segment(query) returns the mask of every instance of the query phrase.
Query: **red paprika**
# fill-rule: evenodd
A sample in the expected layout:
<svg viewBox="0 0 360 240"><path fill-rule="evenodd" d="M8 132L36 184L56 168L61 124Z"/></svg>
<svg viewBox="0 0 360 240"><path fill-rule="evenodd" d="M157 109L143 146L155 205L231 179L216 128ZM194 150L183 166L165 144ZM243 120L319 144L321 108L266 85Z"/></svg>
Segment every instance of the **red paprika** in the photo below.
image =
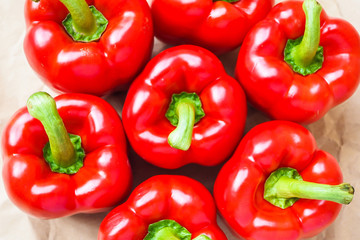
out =
<svg viewBox="0 0 360 240"><path fill-rule="evenodd" d="M338 203L347 204L351 202L354 192L354 188L348 184L342 184L342 174L337 160L327 152L318 149L314 138L308 130L296 123L285 121L270 121L256 126L245 135L235 153L221 170L216 180L214 188L214 195L218 209L226 221L235 232L245 239L272 239L285 240L305 238L311 237L319 233L333 222L339 213L342 206Z"/></svg>
<svg viewBox="0 0 360 240"><path fill-rule="evenodd" d="M78 92L99 95L104 95L112 91L127 89L130 83L150 58L153 45L153 30L150 9L145 0L76 0L41 0L37 1L27 0L25 7L25 17L27 28L24 44L24 51L30 65L34 70L47 85L60 92Z"/></svg>
<svg viewBox="0 0 360 240"><path fill-rule="evenodd" d="M274 119L294 121L300 123L310 123L316 121L322 117L332 108L348 99L356 90L360 80L360 38L355 28L345 20L329 18L315 0L304 0L304 11L302 7L302 2L296 1L288 1L282 2L275 6L264 20L260 21L249 33L244 41L239 53L235 74L246 92L248 99L254 106Z"/></svg>
<svg viewBox="0 0 360 240"><path fill-rule="evenodd" d="M220 163L229 157L242 137L246 116L246 99L241 87L235 79L227 75L220 61L211 52L196 46L184 45L168 49L159 54L150 61L142 72L132 84L125 99L122 115L125 131L132 147L145 160L159 167L171 169L177 168L190 163L195 163L207 166L212 166Z"/></svg>
<svg viewBox="0 0 360 240"><path fill-rule="evenodd" d="M132 177L131 171L127 156L126 141L120 118L115 110L104 100L95 96L80 94L66 94L56 97L55 101L46 93L40 92L31 96L28 101L28 108L22 108L12 117L4 129L2 137L3 170L2 175L6 191L11 201L23 211L33 216L41 218L54 218L66 216L78 213L91 213L104 211L117 204L130 189Z"/></svg>

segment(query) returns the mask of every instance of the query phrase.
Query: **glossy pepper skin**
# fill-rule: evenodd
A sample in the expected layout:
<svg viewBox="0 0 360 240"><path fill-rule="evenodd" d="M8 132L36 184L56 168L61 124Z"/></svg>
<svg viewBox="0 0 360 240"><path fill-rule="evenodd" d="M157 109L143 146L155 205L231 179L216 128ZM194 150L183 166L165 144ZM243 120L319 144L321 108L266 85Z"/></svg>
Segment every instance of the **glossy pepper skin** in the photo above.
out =
<svg viewBox="0 0 360 240"><path fill-rule="evenodd" d="M232 153L242 136L246 118L246 100L242 88L235 79L227 75L220 61L210 52L200 47L188 45L183 45L168 49L159 54L148 63L144 70L132 84L126 97L122 114L125 131L132 147L142 158L152 164L163 168L174 169L190 163L194 163L207 166L212 166L220 163L228 158ZM200 98L205 115L193 128L191 147L186 151L181 150L171 147L168 142L168 136L175 128L165 116L173 94L177 94L185 91L189 93L195 92Z"/></svg>
<svg viewBox="0 0 360 240"><path fill-rule="evenodd" d="M151 4L151 10L154 23L155 36L166 43L173 44L194 44L208 49L217 54L221 54L239 47L247 33L253 25L264 18L271 9L273 4L273 0L244 0L232 2L221 1L203 0L185 1L187 0L153 0Z"/></svg>
<svg viewBox="0 0 360 240"><path fill-rule="evenodd" d="M314 138L309 131L300 125L292 122L278 120L264 123L256 126L245 135L235 153L221 170L216 180L214 188L214 195L217 206L220 212L232 229L245 239L296 239L312 237L320 232L334 221L341 209L341 205L330 201L299 199L295 204L288 208L282 209L271 204L263 199L264 183L270 173L281 167L290 167L298 170L304 181L314 182L335 185L342 182L342 174L337 160L329 154L317 148Z"/></svg>
<svg viewBox="0 0 360 240"><path fill-rule="evenodd" d="M71 175L52 172L43 156L43 148L49 140L40 121L31 116L25 107L15 113L4 129L2 136L3 170L2 175L6 191L11 201L23 211L32 216L45 219L62 217L78 213L91 213L104 211L117 204L130 190L132 179L131 169L128 161L125 136L120 118L112 106L102 99L94 96L82 94L64 94L55 98L58 111L69 133L80 135L82 142L82 146L85 151L84 166L76 173Z"/></svg>
<svg viewBox="0 0 360 240"><path fill-rule="evenodd" d="M159 175L150 178L135 188L126 202L111 211L105 218L101 224L99 229L98 240L118 240L122 239L133 240L142 240L147 235L149 224L165 219L169 219L174 220L187 229L192 233L191 239L195 238L200 235L205 235L209 237L213 240L227 240L226 236L217 225L216 220L216 210L214 201L209 191L199 182L188 177L176 175Z"/></svg>
<svg viewBox="0 0 360 240"><path fill-rule="evenodd" d="M360 38L356 30L346 21L328 17L323 9L320 18L320 44L323 48L324 61L321 69L311 75L303 76L294 72L284 60L284 48L288 39L296 39L304 34L305 16L302 6L302 2L296 1L288 1L280 3L274 7L264 20L259 22L249 33L244 41L238 56L238 60L235 72L236 77L244 88L250 103L273 119L286 120L307 124L316 121L322 117L333 107L343 102L353 94L359 84L360 74Z"/></svg>
<svg viewBox="0 0 360 240"><path fill-rule="evenodd" d="M101 96L117 90L125 90L150 58L153 45L153 29L150 10L145 0L91 0L87 1L89 5L94 5L108 20L107 28L98 41L85 42L74 41L67 33L61 23L69 12L59 0L41 0L37 2L26 0L25 15L27 30L24 42L24 49L28 62L33 69L47 85L60 92L72 92L93 94Z"/></svg>

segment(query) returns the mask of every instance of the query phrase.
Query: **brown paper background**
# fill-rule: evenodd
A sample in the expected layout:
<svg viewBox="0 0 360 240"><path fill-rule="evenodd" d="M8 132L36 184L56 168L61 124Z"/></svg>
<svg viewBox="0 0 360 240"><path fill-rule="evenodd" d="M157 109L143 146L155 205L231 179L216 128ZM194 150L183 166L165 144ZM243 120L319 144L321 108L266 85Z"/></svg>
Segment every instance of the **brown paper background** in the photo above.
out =
<svg viewBox="0 0 360 240"><path fill-rule="evenodd" d="M0 17L1 42L0 47L0 127L1 131L9 118L17 109L25 105L27 98L33 93L40 90L46 90L54 96L57 94L48 89L37 77L27 63L22 46L25 30L23 12L24 0L1 0ZM306 126L314 135L320 148L330 153L337 158L343 171L344 181L351 182L358 192L360 188L360 95L358 90L349 100L333 109L323 118L317 122ZM0 240L22 239L31 240L93 240L97 239L98 228L106 213L86 215L80 214L74 216L51 220L40 220L29 217L14 206L9 200L5 192L2 180L0 180ZM171 171L161 169L151 166L138 157L131 150L130 159L134 174L134 187L152 175L161 174L183 174L194 178L200 181L211 191L214 180L221 166L208 168L192 165ZM333 224L323 232L312 239L342 240L351 239L360 239L360 235L357 231L360 224L360 201L359 193L355 193L354 200L350 205L343 207L341 213ZM360 20L359 16L360 0L319 0L329 16L340 17L349 21L360 33ZM269 120L260 113L250 107L245 131L247 131L257 124ZM232 75L236 60L238 49L221 57L228 73ZM121 113L121 103L124 99L125 93L109 95L106 99ZM218 221L230 240L236 239L219 216ZM154 51L154 55L168 47L156 40Z"/></svg>

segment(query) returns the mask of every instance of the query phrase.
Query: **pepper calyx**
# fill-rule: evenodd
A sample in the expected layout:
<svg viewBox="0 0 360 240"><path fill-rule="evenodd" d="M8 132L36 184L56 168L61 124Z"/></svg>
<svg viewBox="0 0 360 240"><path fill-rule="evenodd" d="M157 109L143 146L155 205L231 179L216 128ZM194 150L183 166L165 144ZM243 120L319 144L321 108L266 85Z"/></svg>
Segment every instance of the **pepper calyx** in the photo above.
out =
<svg viewBox="0 0 360 240"><path fill-rule="evenodd" d="M192 234L184 227L175 221L170 219L166 219L150 224L148 228L148 233L145 237L144 240L191 240L191 236ZM210 238L205 235L200 235L193 240L211 240Z"/></svg>
<svg viewBox="0 0 360 240"><path fill-rule="evenodd" d="M303 36L299 38L293 40L289 39L285 47L284 52L284 61L291 67L293 71L298 73L304 76L314 73L319 70L322 66L324 59L323 53L323 49L320 45L320 17L322 9L321 5L315 0L305 0L302 5L305 16L305 28Z"/></svg>
<svg viewBox="0 0 360 240"><path fill-rule="evenodd" d="M283 197L279 197L278 194L277 190L275 186L278 182L280 178L285 177L302 181L303 180L301 176L296 169L290 168L280 168L270 174L265 183L264 192L264 199L276 206L281 208L284 209L293 205L298 199L298 198L293 197L289 198Z"/></svg>
<svg viewBox="0 0 360 240"><path fill-rule="evenodd" d="M176 126L175 130L170 133L168 137L168 142L171 147L181 150L186 151L190 148L192 139L194 124L198 122L201 118L205 116L199 96L195 93L182 92L181 94L172 94L172 100L167 111L165 115L172 125Z"/></svg>
<svg viewBox="0 0 360 240"><path fill-rule="evenodd" d="M82 166L83 168L83 161L85 156L85 152L81 145L81 137L77 135L72 134L68 134L71 142L74 147L75 153L75 160L72 164L72 165L65 167L58 165L52 154L50 146L50 143L48 142L43 149L43 155L45 160L49 165L50 168L52 172L62 173L65 174L69 174L69 175L77 173Z"/></svg>
<svg viewBox="0 0 360 240"><path fill-rule="evenodd" d="M188 103L192 105L193 105L195 112L195 123L199 122L201 118L203 118L205 115L200 98L199 97L196 93L191 93L183 92L179 94L174 94L172 95L172 99L165 115L166 117L170 122L173 126L177 126L179 121L179 117L177 113L177 108L180 103Z"/></svg>
<svg viewBox="0 0 360 240"><path fill-rule="evenodd" d="M301 42L303 38L304 37L300 37L296 39L290 39L288 40L284 50L284 59L287 64L291 67L293 71L298 73L304 76L315 73L316 72L323 67L322 66L322 65L324 61L323 46L319 46L316 52L315 56L310 64L306 66L298 65L295 60L292 54L290 53L293 51L294 47L298 46Z"/></svg>
<svg viewBox="0 0 360 240"><path fill-rule="evenodd" d="M175 221L173 220L165 219L149 225L148 232L149 233L145 236L144 240L163 240L167 239L174 240L190 240L191 238L191 233L185 228Z"/></svg>
<svg viewBox="0 0 360 240"><path fill-rule="evenodd" d="M102 35L106 29L108 24L108 20L104 17L105 16L94 7L96 6L89 6L89 8L94 17L95 21L95 27L93 31L88 33L80 31L75 27L72 15L68 14L66 18L64 19L62 23L68 34L72 37L74 41L81 42L90 42L99 40Z"/></svg>

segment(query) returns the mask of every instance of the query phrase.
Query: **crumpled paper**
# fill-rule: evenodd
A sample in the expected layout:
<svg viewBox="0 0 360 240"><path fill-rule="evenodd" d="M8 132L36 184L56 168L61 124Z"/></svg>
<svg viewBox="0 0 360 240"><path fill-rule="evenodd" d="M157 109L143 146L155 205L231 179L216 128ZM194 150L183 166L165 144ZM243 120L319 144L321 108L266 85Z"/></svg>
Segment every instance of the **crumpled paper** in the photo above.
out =
<svg viewBox="0 0 360 240"><path fill-rule="evenodd" d="M27 98L36 91L46 91L55 96L56 94L45 86L30 68L25 57L22 44L25 32L25 26L23 13L24 1L8 1L2 0L0 11L0 29L2 34L0 48L0 127L1 131L12 114L19 108L25 105ZM314 135L319 147L333 155L340 163L343 173L345 182L349 182L358 190L360 186L360 90L358 90L349 100L333 109L317 122L306 126ZM21 239L34 240L96 240L99 226L106 213L92 214L88 215L83 214L52 220L41 220L30 217L16 208L10 201L5 192L3 183L1 178L0 183L0 239L5 240ZM189 176L201 182L211 191L217 174L221 166L211 167L203 167L195 165L189 165L177 170L166 170L155 167L140 159L134 152L130 151L130 158L134 176L134 187L151 176L158 174L181 174ZM344 206L335 222L321 234L311 239L316 240L360 239L360 235L357 229L360 223L360 197L356 192L353 201L350 205ZM343 18L350 22L360 33L360 19L358 13L360 6L360 0L318 0L330 16ZM260 123L269 120L261 113L249 106L249 110L245 132ZM228 73L233 75L238 49L232 52L220 57ZM109 95L105 98L117 109L120 115L122 108L122 104L125 98L125 93ZM229 240L237 240L219 215L218 222L227 235ZM156 40L153 55L169 47Z"/></svg>

